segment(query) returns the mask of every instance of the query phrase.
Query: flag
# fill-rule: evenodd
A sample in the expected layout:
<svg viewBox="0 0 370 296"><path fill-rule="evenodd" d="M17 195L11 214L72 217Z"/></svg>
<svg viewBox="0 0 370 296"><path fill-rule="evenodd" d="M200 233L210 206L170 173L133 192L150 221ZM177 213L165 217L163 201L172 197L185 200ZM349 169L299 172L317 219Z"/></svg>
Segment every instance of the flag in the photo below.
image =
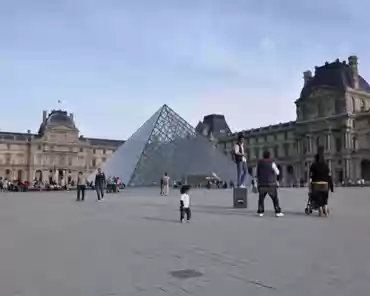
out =
<svg viewBox="0 0 370 296"><path fill-rule="evenodd" d="M61 104L63 102L60 100L58 100L58 104Z"/></svg>

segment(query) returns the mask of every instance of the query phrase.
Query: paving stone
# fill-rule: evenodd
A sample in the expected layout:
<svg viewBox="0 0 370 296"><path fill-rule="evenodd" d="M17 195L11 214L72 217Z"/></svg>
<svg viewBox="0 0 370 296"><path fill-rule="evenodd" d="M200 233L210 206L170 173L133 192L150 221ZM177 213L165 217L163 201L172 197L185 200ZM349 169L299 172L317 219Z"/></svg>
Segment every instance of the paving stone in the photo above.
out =
<svg viewBox="0 0 370 296"><path fill-rule="evenodd" d="M307 217L304 212L307 195L307 189L279 189L281 204L287 216L281 218L274 218L271 201L266 198L266 215L262 219L255 214L257 195L249 194L249 209L232 209L232 190L195 190L191 193L193 218L190 223L183 224L179 223L179 193L173 190L168 197L160 197L157 189L128 189L116 195L108 195L103 203L96 203L94 192L89 191L87 201L77 203L73 192L39 193L0 193L0 295L41 296L172 295L267 295L302 296L321 295L370 295L370 252L370 188L340 188L330 197L331 217L321 219L314 214ZM174 277L170 274L175 271L188 275L181 278ZM200 272L193 278L190 271Z"/></svg>

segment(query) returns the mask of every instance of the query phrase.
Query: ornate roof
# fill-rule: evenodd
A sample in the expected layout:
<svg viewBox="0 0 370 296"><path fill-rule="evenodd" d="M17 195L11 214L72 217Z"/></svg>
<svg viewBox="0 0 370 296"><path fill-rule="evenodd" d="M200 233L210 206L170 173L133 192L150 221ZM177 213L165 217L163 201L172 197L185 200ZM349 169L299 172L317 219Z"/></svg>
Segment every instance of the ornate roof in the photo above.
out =
<svg viewBox="0 0 370 296"><path fill-rule="evenodd" d="M354 72L351 66L345 62L341 62L338 60L332 63L327 63L320 67L315 67L315 75L307 81L301 92L301 97L305 96L310 93L312 89L319 87L331 87L342 90L345 90L347 87L354 88L353 81ZM370 86L364 78L359 75L359 90L366 92L370 92Z"/></svg>
<svg viewBox="0 0 370 296"><path fill-rule="evenodd" d="M53 126L62 125L67 126L73 128L75 128L75 125L73 119L68 115L67 111L57 110L53 110L49 115L46 122L46 126Z"/></svg>
<svg viewBox="0 0 370 296"><path fill-rule="evenodd" d="M65 126L72 129L76 129L76 127L72 117L68 115L68 111L57 110L53 110L48 116L45 121L41 123L39 131L39 135L41 135L44 133L45 129L52 128L56 126Z"/></svg>
<svg viewBox="0 0 370 296"><path fill-rule="evenodd" d="M212 134L217 137L222 136L226 136L231 134L231 131L225 119L224 115L216 114L212 114L204 116L203 121L204 122L199 122L196 128L196 132L202 133L206 132L208 134Z"/></svg>

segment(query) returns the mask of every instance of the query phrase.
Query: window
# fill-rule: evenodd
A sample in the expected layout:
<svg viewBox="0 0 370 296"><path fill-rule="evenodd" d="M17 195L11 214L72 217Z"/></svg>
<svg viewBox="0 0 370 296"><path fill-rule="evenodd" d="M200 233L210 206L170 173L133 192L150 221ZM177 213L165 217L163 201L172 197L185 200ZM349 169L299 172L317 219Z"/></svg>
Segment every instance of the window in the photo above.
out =
<svg viewBox="0 0 370 296"><path fill-rule="evenodd" d="M357 138L355 137L354 136L352 140L353 142L353 150L357 150Z"/></svg>
<svg viewBox="0 0 370 296"><path fill-rule="evenodd" d="M325 116L324 108L322 100L320 100L318 104L318 116L321 117Z"/></svg>
<svg viewBox="0 0 370 296"><path fill-rule="evenodd" d="M96 159L92 159L92 167L96 167Z"/></svg>
<svg viewBox="0 0 370 296"><path fill-rule="evenodd" d="M40 145L38 145L38 150L42 150L42 146Z"/></svg>
<svg viewBox="0 0 370 296"><path fill-rule="evenodd" d="M284 144L284 155L285 157L289 157L289 144Z"/></svg>
<svg viewBox="0 0 370 296"><path fill-rule="evenodd" d="M356 111L356 101L354 97L352 97L352 110L354 114Z"/></svg>
<svg viewBox="0 0 370 296"><path fill-rule="evenodd" d="M85 151L84 150L81 146L80 151L81 152Z"/></svg>
<svg viewBox="0 0 370 296"><path fill-rule="evenodd" d="M93 149L93 154L96 154L96 149Z"/></svg>
<svg viewBox="0 0 370 296"><path fill-rule="evenodd" d="M11 145L9 144L7 144L7 149L10 150L11 149Z"/></svg>
<svg viewBox="0 0 370 296"><path fill-rule="evenodd" d="M68 165L71 166L72 166L73 162L73 158L71 157L69 157L68 161Z"/></svg>
<svg viewBox="0 0 370 296"><path fill-rule="evenodd" d="M276 146L274 148L274 157L277 158L279 157L279 148L280 147Z"/></svg>
<svg viewBox="0 0 370 296"><path fill-rule="evenodd" d="M259 149L257 148L255 148L254 152L256 160L257 159L259 158Z"/></svg>
<svg viewBox="0 0 370 296"><path fill-rule="evenodd" d="M105 162L106 160L106 158L104 156L102 159L102 162Z"/></svg>
<svg viewBox="0 0 370 296"><path fill-rule="evenodd" d="M106 154L106 149L103 149L103 154Z"/></svg>
<svg viewBox="0 0 370 296"><path fill-rule="evenodd" d="M250 159L250 150L248 149L246 149L246 155L247 159Z"/></svg>
<svg viewBox="0 0 370 296"><path fill-rule="evenodd" d="M287 140L288 140L288 132L285 132L284 135L284 139Z"/></svg>
<svg viewBox="0 0 370 296"><path fill-rule="evenodd" d="M341 152L342 148L342 142L340 137L337 137L335 142L336 144L336 152Z"/></svg>
<svg viewBox="0 0 370 296"><path fill-rule="evenodd" d="M366 107L366 104L364 99L362 99L361 102L361 111L365 111Z"/></svg>
<svg viewBox="0 0 370 296"><path fill-rule="evenodd" d="M335 112L336 114L340 114L342 111L342 102L338 99L336 100L335 101Z"/></svg>

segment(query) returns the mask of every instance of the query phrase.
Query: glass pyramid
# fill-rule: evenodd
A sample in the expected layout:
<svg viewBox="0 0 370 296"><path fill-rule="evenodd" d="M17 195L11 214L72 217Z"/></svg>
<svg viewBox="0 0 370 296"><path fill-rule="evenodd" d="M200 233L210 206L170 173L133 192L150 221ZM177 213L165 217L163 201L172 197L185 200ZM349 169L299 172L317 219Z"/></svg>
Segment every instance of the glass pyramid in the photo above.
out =
<svg viewBox="0 0 370 296"><path fill-rule="evenodd" d="M215 147L204 137L196 132L194 128L169 107L164 105L151 116L125 143L121 145L111 157L102 165L102 171L108 176L119 176L122 182L129 186L147 186L158 184L160 179L165 172L167 172L172 181L185 181L187 176L194 175L218 176L221 180L229 182L234 180L236 176L236 168L234 163L225 155Z"/></svg>

